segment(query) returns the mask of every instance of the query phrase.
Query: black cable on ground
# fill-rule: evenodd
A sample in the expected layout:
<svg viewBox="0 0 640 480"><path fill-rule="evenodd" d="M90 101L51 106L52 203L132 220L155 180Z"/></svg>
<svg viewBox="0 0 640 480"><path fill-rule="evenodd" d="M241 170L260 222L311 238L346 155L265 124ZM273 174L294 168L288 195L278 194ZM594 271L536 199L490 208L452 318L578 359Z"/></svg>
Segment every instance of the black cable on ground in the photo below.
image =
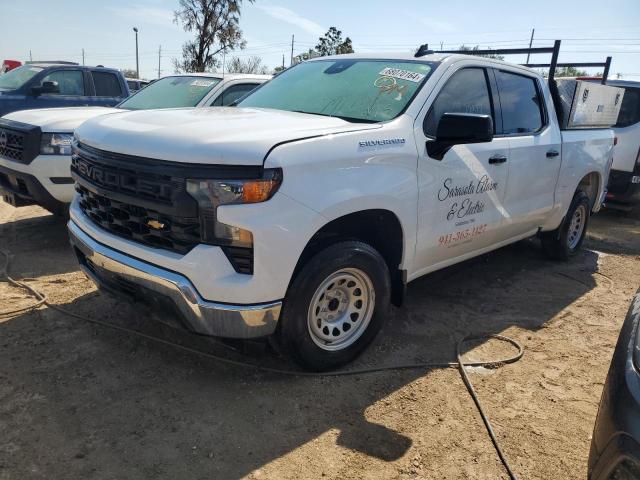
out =
<svg viewBox="0 0 640 480"><path fill-rule="evenodd" d="M427 368L457 368L468 391L476 406L499 458L511 480L517 480L500 445L487 416L484 411L476 392L466 372L465 367L478 367L495 368L507 364L514 363L521 359L524 353L523 347L515 340L508 337L496 334L468 335L461 339L456 346L457 362L429 362L389 365L377 367L326 372L313 372L279 369L230 359L179 344L135 330L106 322L72 312L49 302L46 296L27 284L16 280L9 276L8 272L9 262L9 254L0 250L5 257L6 261L0 273L0 280L3 275L9 284L25 290L35 297L37 301L29 306L10 311L0 312L0 318L4 318L27 311L36 309L44 305L62 314L128 334L132 335L222 363L244 368L249 368L259 371L289 376L306 377L335 377L360 375L386 371ZM510 344L517 349L517 353L511 357L489 361L464 362L462 358L462 345L471 340L496 339Z"/></svg>

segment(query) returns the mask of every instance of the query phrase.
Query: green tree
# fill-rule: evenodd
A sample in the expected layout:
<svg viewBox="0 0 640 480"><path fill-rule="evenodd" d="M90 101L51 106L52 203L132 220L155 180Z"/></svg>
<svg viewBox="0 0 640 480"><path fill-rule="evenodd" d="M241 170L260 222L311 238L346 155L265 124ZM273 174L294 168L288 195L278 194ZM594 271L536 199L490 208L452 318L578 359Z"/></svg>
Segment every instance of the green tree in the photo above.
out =
<svg viewBox="0 0 640 480"><path fill-rule="evenodd" d="M179 8L174 13L174 23L181 24L186 32L195 32L195 39L182 44L182 60L174 59L174 66L177 72L202 72L211 70L220 65L220 60L216 56L222 53L238 48L242 49L246 45L239 27L240 11L242 0L179 0ZM251 4L255 0L248 0Z"/></svg>
<svg viewBox="0 0 640 480"><path fill-rule="evenodd" d="M466 52L471 55L475 55L474 51L476 51L480 50L479 46L477 45L473 47L469 47L464 45L459 46L459 50ZM478 56L500 60L504 60L504 56L499 55L495 54L483 54Z"/></svg>
<svg viewBox="0 0 640 480"><path fill-rule="evenodd" d="M319 43L316 45L315 50L320 56L324 56L340 54L352 53L354 52L351 39L348 37L343 40L341 31L334 27L331 27L324 36L319 38Z"/></svg>
<svg viewBox="0 0 640 480"><path fill-rule="evenodd" d="M556 68L555 75L556 78L561 77L575 77L586 76L589 74L584 70L580 70L574 67L563 67L561 68ZM596 74L596 76L601 76L601 74Z"/></svg>

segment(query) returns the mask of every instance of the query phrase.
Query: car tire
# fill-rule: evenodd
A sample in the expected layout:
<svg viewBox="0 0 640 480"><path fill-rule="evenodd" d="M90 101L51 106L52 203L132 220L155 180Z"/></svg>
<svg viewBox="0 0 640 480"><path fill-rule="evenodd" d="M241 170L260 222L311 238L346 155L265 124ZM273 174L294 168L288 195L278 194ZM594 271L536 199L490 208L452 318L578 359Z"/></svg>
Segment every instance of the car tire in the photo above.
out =
<svg viewBox="0 0 640 480"><path fill-rule="evenodd" d="M577 191L573 198L565 218L560 226L555 230L542 233L542 245L545 252L550 258L558 260L566 260L575 255L580 249L585 238L589 222L591 207L588 195L582 191Z"/></svg>
<svg viewBox="0 0 640 480"><path fill-rule="evenodd" d="M286 352L305 369L316 371L324 371L336 368L353 360L369 345L381 328L386 319L390 303L391 287L389 269L379 252L369 245L358 241L344 241L329 246L313 256L299 271L292 282L285 298L277 332L278 342Z"/></svg>

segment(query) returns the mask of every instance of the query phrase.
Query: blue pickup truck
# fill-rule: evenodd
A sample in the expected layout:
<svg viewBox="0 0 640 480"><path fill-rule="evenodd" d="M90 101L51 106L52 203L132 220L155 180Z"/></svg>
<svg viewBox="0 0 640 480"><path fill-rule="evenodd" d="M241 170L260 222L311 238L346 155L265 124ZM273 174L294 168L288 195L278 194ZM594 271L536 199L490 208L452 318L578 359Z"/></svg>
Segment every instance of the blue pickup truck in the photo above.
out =
<svg viewBox="0 0 640 480"><path fill-rule="evenodd" d="M17 68L0 76L0 116L18 110L76 106L114 106L131 94L123 74L118 70L101 67L91 67L62 62L51 63L47 62L38 63L34 62Z"/></svg>

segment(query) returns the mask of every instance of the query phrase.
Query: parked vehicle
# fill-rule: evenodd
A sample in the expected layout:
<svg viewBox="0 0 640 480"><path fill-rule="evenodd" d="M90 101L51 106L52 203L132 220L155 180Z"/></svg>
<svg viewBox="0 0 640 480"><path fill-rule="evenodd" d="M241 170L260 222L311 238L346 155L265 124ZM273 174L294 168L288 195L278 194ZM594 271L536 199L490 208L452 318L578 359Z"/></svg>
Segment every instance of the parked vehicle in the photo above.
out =
<svg viewBox="0 0 640 480"><path fill-rule="evenodd" d="M145 80L135 79L126 78L127 83L130 91L132 94L135 93L143 88L145 88L150 82Z"/></svg>
<svg viewBox="0 0 640 480"><path fill-rule="evenodd" d="M0 67L0 74L3 74L22 65L22 63L18 61L14 60L4 60L1 66Z"/></svg>
<svg viewBox="0 0 640 480"><path fill-rule="evenodd" d="M125 110L132 110L220 105L228 105L271 77L266 75L228 75L223 78L215 74L187 74L168 76L154 82L148 87L113 108L99 107L78 107L30 110L15 112L0 119L0 195L9 203L17 207L25 205L37 204L56 214L66 214L74 192L73 180L70 175L71 155L71 141L74 129L89 118ZM2 144L3 136L8 140Z"/></svg>
<svg viewBox="0 0 640 480"><path fill-rule="evenodd" d="M640 478L640 333L639 329L640 319L640 289L632 302L620 334L603 390L593 434L589 459L589 480L635 479Z"/></svg>
<svg viewBox="0 0 640 480"><path fill-rule="evenodd" d="M89 120L76 130L72 168L78 191L70 208L69 235L82 268L98 285L173 309L189 330L210 336L245 338L271 335L306 368L322 370L345 364L364 350L384 324L389 303L400 304L407 283L423 275L539 233L548 255L563 260L575 254L582 244L591 214L602 204L614 142L611 128L560 131L551 93L543 77L534 70L488 58L427 52L422 47L415 56L347 55L318 58L293 66L249 95L234 109L189 109L113 114Z"/></svg>
<svg viewBox="0 0 640 480"><path fill-rule="evenodd" d="M69 62L61 63L39 63L30 63L14 69L0 77L0 116L19 110L75 106L114 106L130 95L123 74L117 70L101 67L80 66Z"/></svg>
<svg viewBox="0 0 640 480"><path fill-rule="evenodd" d="M608 184L607 205L619 203L625 205L640 201L640 82L620 80L608 80L607 85L622 87L625 91L617 124L614 127L614 133L617 139L612 167Z"/></svg>

